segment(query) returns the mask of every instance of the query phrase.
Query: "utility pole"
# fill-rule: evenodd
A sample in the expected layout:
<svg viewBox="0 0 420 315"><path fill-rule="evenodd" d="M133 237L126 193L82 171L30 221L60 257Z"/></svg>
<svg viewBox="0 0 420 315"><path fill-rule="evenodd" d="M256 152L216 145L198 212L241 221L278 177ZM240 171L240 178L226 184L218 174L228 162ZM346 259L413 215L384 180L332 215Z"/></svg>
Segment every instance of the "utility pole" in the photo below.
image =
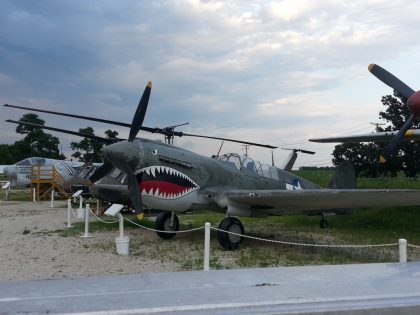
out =
<svg viewBox="0 0 420 315"><path fill-rule="evenodd" d="M245 156L248 156L248 147L252 146L248 144L243 144L242 146L244 147L245 151Z"/></svg>

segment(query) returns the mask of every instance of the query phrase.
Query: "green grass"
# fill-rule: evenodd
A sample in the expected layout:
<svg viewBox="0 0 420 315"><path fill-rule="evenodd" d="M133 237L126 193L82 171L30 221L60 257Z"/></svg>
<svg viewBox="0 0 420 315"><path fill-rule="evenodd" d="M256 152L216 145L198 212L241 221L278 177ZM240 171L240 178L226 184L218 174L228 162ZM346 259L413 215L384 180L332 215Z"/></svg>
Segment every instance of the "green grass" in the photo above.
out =
<svg viewBox="0 0 420 315"><path fill-rule="evenodd" d="M420 207L403 207L399 208L367 209L355 209L352 215L335 216L327 217L330 227L325 230L319 229L319 216L284 216L264 218L241 218L244 224L246 235L274 240L316 244L370 244L397 243L399 238L406 238L410 244L420 245ZM284 245L246 239L237 251L226 251L221 248L217 240L217 232L212 231L211 254L210 266L215 269L324 264L383 262L397 261L398 257L397 247L368 249L338 248L319 248ZM185 234L180 234L170 240L163 240L155 236L149 237L147 251L144 250L144 240L140 237L131 237L130 250L133 257L147 257L165 261L177 262L182 270L202 270L203 260L203 231ZM358 188L411 188L420 189L420 182L400 176L394 178L372 179L358 178ZM180 215L181 231L204 226L204 222L209 222L216 228L225 215L207 211L203 211L196 214ZM295 172L300 176L326 188L335 171L307 171ZM65 238L84 234L84 223L73 223L73 229L62 229L46 233L57 233ZM119 227L117 223L109 224L96 221L90 223L90 232L103 231L112 231L116 235ZM98 239L97 249L105 251L114 250L114 242L101 243ZM123 225L127 231L137 235L138 227L126 221ZM420 259L420 251L409 249L409 259ZM147 218L140 223L150 228L154 228L154 218ZM128 217L137 222L133 216ZM31 201L29 194L26 198Z"/></svg>
<svg viewBox="0 0 420 315"><path fill-rule="evenodd" d="M420 180L408 178L402 173L399 173L397 177L393 178L389 177L375 178L365 178L361 177L357 178L357 188L362 189L369 189L367 188L376 189L420 189ZM294 174L312 182L322 187L327 187L332 177L334 176L335 172L334 170L300 170L296 171L293 171Z"/></svg>
<svg viewBox="0 0 420 315"><path fill-rule="evenodd" d="M335 172L334 170L296 170L298 171L293 171L293 175L294 174L301 177L322 187L327 187L329 183Z"/></svg>

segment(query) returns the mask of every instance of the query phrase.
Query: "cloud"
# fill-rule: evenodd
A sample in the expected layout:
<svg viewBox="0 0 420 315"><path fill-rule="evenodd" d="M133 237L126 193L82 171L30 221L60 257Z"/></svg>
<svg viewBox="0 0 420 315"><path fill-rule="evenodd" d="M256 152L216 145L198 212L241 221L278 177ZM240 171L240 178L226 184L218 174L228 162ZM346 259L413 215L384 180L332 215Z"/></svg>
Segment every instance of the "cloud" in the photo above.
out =
<svg viewBox="0 0 420 315"><path fill-rule="evenodd" d="M405 0L389 2L376 0L347 2L342 0L262 1L200 1L196 0L174 1L65 1L19 2L6 0L1 3L0 54L0 90L5 101L24 105L33 105L129 122L147 81L153 80L153 90L145 123L152 126L164 126L188 121L190 132L221 133L279 143L298 130L302 137L311 137L327 126L345 128L366 117L374 117L380 95L392 92L377 83L365 69L370 62L380 63L405 75L418 58L419 46L414 40L419 24L416 2ZM219 143L203 145L197 140L188 140L185 145L214 152ZM63 122L48 116L49 121L78 129L82 122ZM0 126L0 142L8 127L3 122ZM7 110L4 114L19 116Z"/></svg>

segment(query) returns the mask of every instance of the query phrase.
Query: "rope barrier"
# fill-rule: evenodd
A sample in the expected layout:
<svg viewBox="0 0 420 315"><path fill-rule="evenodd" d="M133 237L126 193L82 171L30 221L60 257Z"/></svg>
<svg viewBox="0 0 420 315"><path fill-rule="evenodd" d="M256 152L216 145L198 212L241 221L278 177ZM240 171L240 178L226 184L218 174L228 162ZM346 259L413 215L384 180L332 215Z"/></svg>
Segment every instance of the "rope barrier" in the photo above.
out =
<svg viewBox="0 0 420 315"><path fill-rule="evenodd" d="M146 227L135 222L125 217L124 218L125 220L129 222L146 230L155 232L172 234L185 233L201 230L205 229L204 228L204 227L195 228L187 230L175 231L170 231L158 230Z"/></svg>
<svg viewBox="0 0 420 315"><path fill-rule="evenodd" d="M229 234L245 238L259 241L263 241L271 243L294 246L310 247L325 248L371 248L388 247L399 246L399 243L373 244L361 244L363 245L351 244L338 245L330 244L317 244L303 243L266 239L258 237L247 235L237 233L220 229L215 227L210 227L212 230ZM193 232L205 229L205 226L186 230L172 231L158 230L144 226L131 220L126 217L122 217L127 221L134 225L149 231L163 233L173 234L186 233ZM89 208L89 212L98 220L106 224L114 224L119 222L118 220L114 221L107 221L100 218ZM407 246L416 249L420 249L420 245L407 244ZM70 208L72 213L75 218L77 217L71 204L70 203Z"/></svg>
<svg viewBox="0 0 420 315"><path fill-rule="evenodd" d="M89 209L91 214L98 220L103 223L110 224L114 224L119 222L119 220L113 221L108 221L101 219L90 209Z"/></svg>
<svg viewBox="0 0 420 315"><path fill-rule="evenodd" d="M286 245L300 246L311 247L315 247L338 248L358 248L381 247L385 247L398 246L398 243L381 244L365 245L343 245L321 244L314 244L302 243L282 241L266 239L261 238L227 231L213 227L210 228L217 231L223 232L237 236L255 240L281 244Z"/></svg>
<svg viewBox="0 0 420 315"><path fill-rule="evenodd" d="M76 215L72 206L70 202L70 207L73 217L77 219L77 215Z"/></svg>

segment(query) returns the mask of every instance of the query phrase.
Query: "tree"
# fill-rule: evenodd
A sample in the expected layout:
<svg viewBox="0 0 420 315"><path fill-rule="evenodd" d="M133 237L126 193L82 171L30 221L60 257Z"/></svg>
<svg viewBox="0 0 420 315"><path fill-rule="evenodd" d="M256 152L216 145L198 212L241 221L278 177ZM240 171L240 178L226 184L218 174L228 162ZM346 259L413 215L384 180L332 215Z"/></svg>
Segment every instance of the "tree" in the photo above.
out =
<svg viewBox="0 0 420 315"><path fill-rule="evenodd" d="M393 158L389 159L386 164L378 164L378 158L383 148L387 143L350 143L340 144L335 147L333 154L333 165L340 165L344 160L350 160L355 166L356 172L359 176L376 177L380 175L396 176L399 171L403 170L408 177L415 177L419 169L418 163L414 163L420 158L420 148L419 144L410 141L401 143L401 150L395 153ZM381 101L387 110L379 112L379 119L385 121L387 125L382 128L379 125L375 131L391 131L400 129L411 115L406 106L406 99L398 93L394 91L394 95L387 95L382 97ZM418 127L418 123L412 127Z"/></svg>
<svg viewBox="0 0 420 315"><path fill-rule="evenodd" d="M4 144L0 144L0 164L2 165L13 164L16 162L14 157L13 150L13 145Z"/></svg>
<svg viewBox="0 0 420 315"><path fill-rule="evenodd" d="M102 152L103 143L97 140L87 138L83 138L80 142L71 142L70 146L71 146L72 150L77 150L71 155L74 157L86 163L101 162L103 161L103 157ZM118 133L117 131L106 130L105 133L107 139L111 139L113 140L117 139ZM79 129L79 132L94 135L94 129L88 126L88 127Z"/></svg>
<svg viewBox="0 0 420 315"><path fill-rule="evenodd" d="M44 125L45 121L41 119L40 119L38 115L31 113L27 113L29 114L24 114L19 120L19 121L32 123L40 125ZM16 132L22 134L27 134L34 131L35 130L40 130L40 128L31 126L23 125L19 124L16 128Z"/></svg>
<svg viewBox="0 0 420 315"><path fill-rule="evenodd" d="M27 134L22 140L16 141L10 149L14 157L14 162L30 157L37 156L48 158L61 159L66 157L59 152L59 140L58 138L44 132L41 128L23 125L19 124L16 128L16 132L22 134ZM22 116L18 121L34 123L40 125L44 125L45 121L39 118L38 115L29 113Z"/></svg>

